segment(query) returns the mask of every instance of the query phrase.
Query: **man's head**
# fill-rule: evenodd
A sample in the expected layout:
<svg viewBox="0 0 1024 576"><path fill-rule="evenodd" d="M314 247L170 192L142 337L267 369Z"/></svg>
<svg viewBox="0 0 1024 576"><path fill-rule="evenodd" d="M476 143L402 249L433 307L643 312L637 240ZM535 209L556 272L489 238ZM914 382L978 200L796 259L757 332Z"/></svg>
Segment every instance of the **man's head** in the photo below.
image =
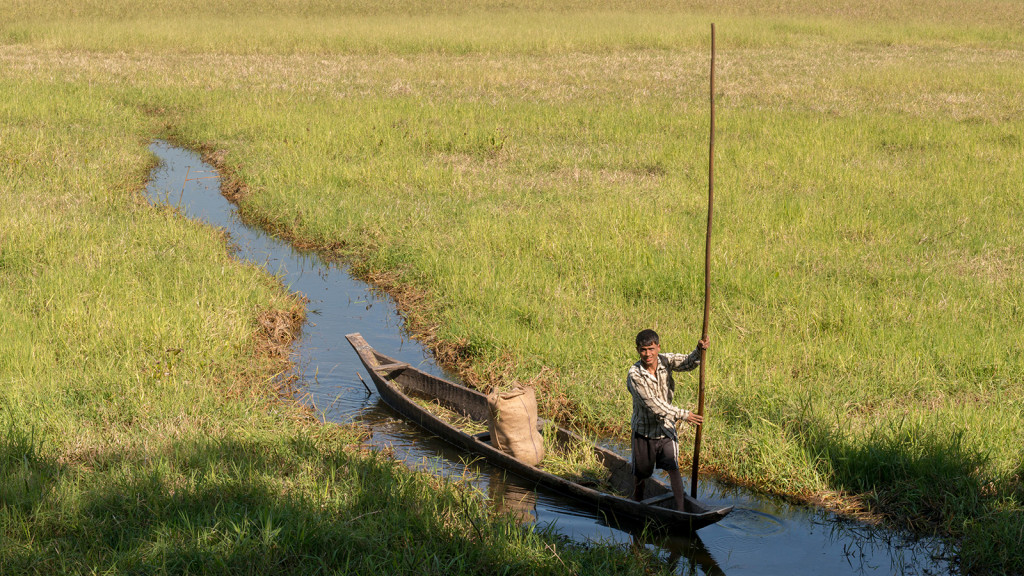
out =
<svg viewBox="0 0 1024 576"><path fill-rule="evenodd" d="M638 333L636 337L636 345L638 349L653 344L660 344L658 334L652 329L645 329Z"/></svg>
<svg viewBox="0 0 1024 576"><path fill-rule="evenodd" d="M658 355L660 352L660 344L658 335L654 330L646 329L637 334L636 341L636 347L642 363L645 368L652 371L657 368L658 360Z"/></svg>

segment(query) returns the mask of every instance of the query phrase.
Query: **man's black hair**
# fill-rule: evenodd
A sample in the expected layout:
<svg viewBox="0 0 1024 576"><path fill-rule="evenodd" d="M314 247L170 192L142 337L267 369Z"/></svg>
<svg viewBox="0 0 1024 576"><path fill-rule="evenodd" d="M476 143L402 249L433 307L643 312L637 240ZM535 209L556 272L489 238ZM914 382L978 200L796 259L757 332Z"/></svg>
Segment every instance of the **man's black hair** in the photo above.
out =
<svg viewBox="0 0 1024 576"><path fill-rule="evenodd" d="M652 329L645 329L638 333L636 337L636 344L637 348L640 348L648 346L652 344L660 344L658 334Z"/></svg>

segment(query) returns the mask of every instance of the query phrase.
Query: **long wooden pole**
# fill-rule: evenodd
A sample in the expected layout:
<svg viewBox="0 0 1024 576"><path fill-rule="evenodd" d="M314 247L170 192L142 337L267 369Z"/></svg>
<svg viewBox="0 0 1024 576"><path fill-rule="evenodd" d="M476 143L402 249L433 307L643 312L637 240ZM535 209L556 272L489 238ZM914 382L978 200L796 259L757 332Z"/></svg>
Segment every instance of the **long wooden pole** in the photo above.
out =
<svg viewBox="0 0 1024 576"><path fill-rule="evenodd" d="M714 73L715 53L715 30L713 22L711 28L710 102L709 174L707 225L705 259L705 289L702 340L706 340L708 335L710 304L710 256L714 187L714 147L715 125ZM697 483L699 467L699 459L703 425L696 427L691 478L691 497L696 498L697 494ZM699 367L698 414L703 416L704 410L705 374L706 366L706 350L702 349Z"/></svg>

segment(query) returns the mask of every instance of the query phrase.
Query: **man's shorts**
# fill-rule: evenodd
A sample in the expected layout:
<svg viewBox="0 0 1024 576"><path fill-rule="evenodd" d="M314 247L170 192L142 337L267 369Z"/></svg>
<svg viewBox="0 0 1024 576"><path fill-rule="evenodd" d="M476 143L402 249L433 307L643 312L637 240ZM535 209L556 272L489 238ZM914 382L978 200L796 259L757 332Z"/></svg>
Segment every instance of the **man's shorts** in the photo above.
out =
<svg viewBox="0 0 1024 576"><path fill-rule="evenodd" d="M643 479L652 476L655 466L660 469L671 471L679 469L678 460L678 442L670 437L650 438L634 433L632 439L632 470L635 477Z"/></svg>

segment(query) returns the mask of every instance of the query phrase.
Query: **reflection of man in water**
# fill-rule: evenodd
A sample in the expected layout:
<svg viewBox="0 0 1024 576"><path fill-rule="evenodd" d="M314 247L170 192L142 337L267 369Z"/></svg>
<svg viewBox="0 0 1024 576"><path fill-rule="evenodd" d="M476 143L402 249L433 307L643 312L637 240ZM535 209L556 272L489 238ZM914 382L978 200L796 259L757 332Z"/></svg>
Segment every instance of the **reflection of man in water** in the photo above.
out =
<svg viewBox="0 0 1024 576"><path fill-rule="evenodd" d="M633 411L631 419L634 486L633 499L639 501L643 499L645 480L652 476L655 466L668 472L678 511L684 511L684 490L678 464L678 444L676 424L682 420L696 426L703 423L702 416L672 405L675 385L671 371L691 371L699 365L701 349L707 349L707 340L701 340L691 354L661 353L658 334L653 330L645 329L636 336L636 347L640 360L629 368L626 384L633 398Z"/></svg>

